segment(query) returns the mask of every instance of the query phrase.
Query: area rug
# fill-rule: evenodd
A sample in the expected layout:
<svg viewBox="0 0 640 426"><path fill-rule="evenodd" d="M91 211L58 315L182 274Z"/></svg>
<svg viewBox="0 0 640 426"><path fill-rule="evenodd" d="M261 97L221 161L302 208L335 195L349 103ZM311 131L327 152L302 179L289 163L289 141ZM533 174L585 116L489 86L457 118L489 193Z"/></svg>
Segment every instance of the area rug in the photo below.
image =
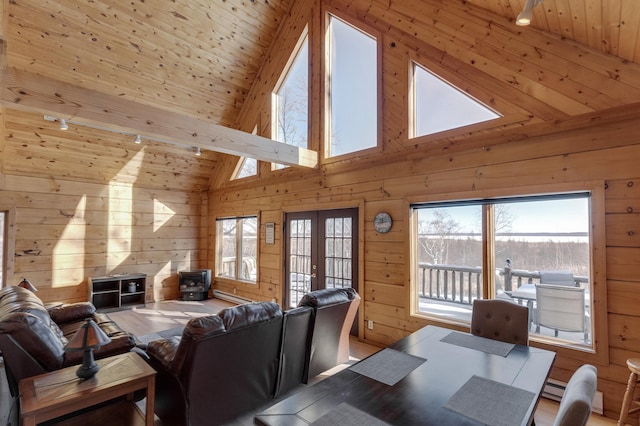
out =
<svg viewBox="0 0 640 426"><path fill-rule="evenodd" d="M181 336L184 328L184 326L181 326L170 329L148 334L147 335L139 336L137 338L139 342L145 345L152 341L162 339L169 338L175 336Z"/></svg>

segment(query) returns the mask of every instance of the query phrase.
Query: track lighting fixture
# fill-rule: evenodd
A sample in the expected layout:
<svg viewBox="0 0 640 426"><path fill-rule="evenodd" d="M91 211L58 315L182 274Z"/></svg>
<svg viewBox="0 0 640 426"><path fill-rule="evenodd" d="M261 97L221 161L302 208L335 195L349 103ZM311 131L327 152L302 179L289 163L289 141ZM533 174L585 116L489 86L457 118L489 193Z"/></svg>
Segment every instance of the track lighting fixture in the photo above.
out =
<svg viewBox="0 0 640 426"><path fill-rule="evenodd" d="M201 152L200 147L196 147L195 155L198 156L202 155L201 154Z"/></svg>
<svg viewBox="0 0 640 426"><path fill-rule="evenodd" d="M135 140L134 139L135 144L140 144L142 141L141 137L138 133L138 135L136 135Z"/></svg>
<svg viewBox="0 0 640 426"><path fill-rule="evenodd" d="M533 16L532 11L535 6L544 0L526 0L525 4L521 13L517 16L516 21L517 26L526 26L530 25Z"/></svg>
<svg viewBox="0 0 640 426"><path fill-rule="evenodd" d="M68 126L65 119L60 119L59 121L60 123L60 127L59 125L60 130L68 130Z"/></svg>

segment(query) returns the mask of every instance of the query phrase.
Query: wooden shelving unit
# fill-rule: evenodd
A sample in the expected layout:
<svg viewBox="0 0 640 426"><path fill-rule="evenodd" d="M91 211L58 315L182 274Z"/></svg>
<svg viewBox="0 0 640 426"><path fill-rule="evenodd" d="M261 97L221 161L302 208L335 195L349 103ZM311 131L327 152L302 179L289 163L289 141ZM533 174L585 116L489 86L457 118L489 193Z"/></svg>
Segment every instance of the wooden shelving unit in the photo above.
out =
<svg viewBox="0 0 640 426"><path fill-rule="evenodd" d="M146 274L128 274L126 275L118 275L99 277L89 277L88 281L89 293L89 301L93 303L96 309L104 311L109 310L126 309L131 307L144 305L146 300Z"/></svg>

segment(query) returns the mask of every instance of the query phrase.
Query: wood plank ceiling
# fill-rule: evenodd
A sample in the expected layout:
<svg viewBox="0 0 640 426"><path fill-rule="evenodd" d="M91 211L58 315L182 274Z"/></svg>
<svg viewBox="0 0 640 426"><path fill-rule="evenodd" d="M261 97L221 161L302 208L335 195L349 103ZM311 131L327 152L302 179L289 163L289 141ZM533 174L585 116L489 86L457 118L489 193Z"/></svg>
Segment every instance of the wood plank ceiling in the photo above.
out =
<svg viewBox="0 0 640 426"><path fill-rule="evenodd" d="M640 63L640 8L636 0L545 0L533 8L533 18L531 22L531 27L554 34L635 63ZM484 8L498 15L514 21L517 16L522 10L526 0L466 0L467 3Z"/></svg>
<svg viewBox="0 0 640 426"><path fill-rule="evenodd" d="M23 0L9 3L9 13L7 61L11 66L85 87L209 120L216 124L232 127L278 27L292 0L180 0L161 2L97 0L92 2ZM545 0L535 8L531 26L586 45L640 64L640 11L636 0ZM467 0L467 3L480 7L513 21L524 5L525 0Z"/></svg>
<svg viewBox="0 0 640 426"><path fill-rule="evenodd" d="M7 63L13 67L95 90L209 120L220 125L232 127L284 13L288 7L288 0L214 0L180 0L161 2L97 0L92 2L24 0L9 4Z"/></svg>
<svg viewBox="0 0 640 426"><path fill-rule="evenodd" d="M73 0L21 0L4 2L6 18L0 25L0 36L5 44L5 62L8 67L164 110L182 114L222 126L236 128L238 117L276 33L293 0L174 0L170 2L95 0L88 2ZM635 63L640 63L640 8L636 7L637 0L545 0L534 8L531 26ZM38 118L9 114L6 131L9 140L24 145L6 149L16 154L13 173L28 174L38 169L51 176L56 174L49 162L40 168L23 148L25 144L33 146L45 144L36 133L24 132L26 124ZM482 8L514 23L526 0L459 0L471 17ZM207 190L206 180L216 175L212 171L225 156L209 152L201 157L199 166L191 168L197 190ZM79 138L88 143L95 141L119 147L127 138L110 138L108 132L78 131ZM179 155L180 150L171 150L179 158L165 164L160 172L169 176L182 172L192 162L187 154ZM177 185L183 188L193 182L177 182L168 177L157 185L166 189ZM387 7L403 0L370 0L377 7ZM88 161L100 157L107 162L109 154L86 152ZM21 170L15 164L29 164L29 169ZM443 8L452 0L439 0ZM55 126L55 123L42 123L40 127ZM148 175L154 176L153 166Z"/></svg>

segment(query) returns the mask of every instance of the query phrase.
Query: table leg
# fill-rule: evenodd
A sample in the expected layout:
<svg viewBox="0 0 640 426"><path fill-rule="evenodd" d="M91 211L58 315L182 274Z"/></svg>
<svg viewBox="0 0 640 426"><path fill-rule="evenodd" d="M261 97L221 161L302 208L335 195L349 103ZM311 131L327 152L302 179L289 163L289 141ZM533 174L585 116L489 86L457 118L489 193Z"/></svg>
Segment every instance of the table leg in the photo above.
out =
<svg viewBox="0 0 640 426"><path fill-rule="evenodd" d="M36 426L35 416L24 416L22 419L21 425L24 426Z"/></svg>
<svg viewBox="0 0 640 426"><path fill-rule="evenodd" d="M148 381L147 385L146 406L146 426L154 426L154 410L155 388L155 376L151 376Z"/></svg>

